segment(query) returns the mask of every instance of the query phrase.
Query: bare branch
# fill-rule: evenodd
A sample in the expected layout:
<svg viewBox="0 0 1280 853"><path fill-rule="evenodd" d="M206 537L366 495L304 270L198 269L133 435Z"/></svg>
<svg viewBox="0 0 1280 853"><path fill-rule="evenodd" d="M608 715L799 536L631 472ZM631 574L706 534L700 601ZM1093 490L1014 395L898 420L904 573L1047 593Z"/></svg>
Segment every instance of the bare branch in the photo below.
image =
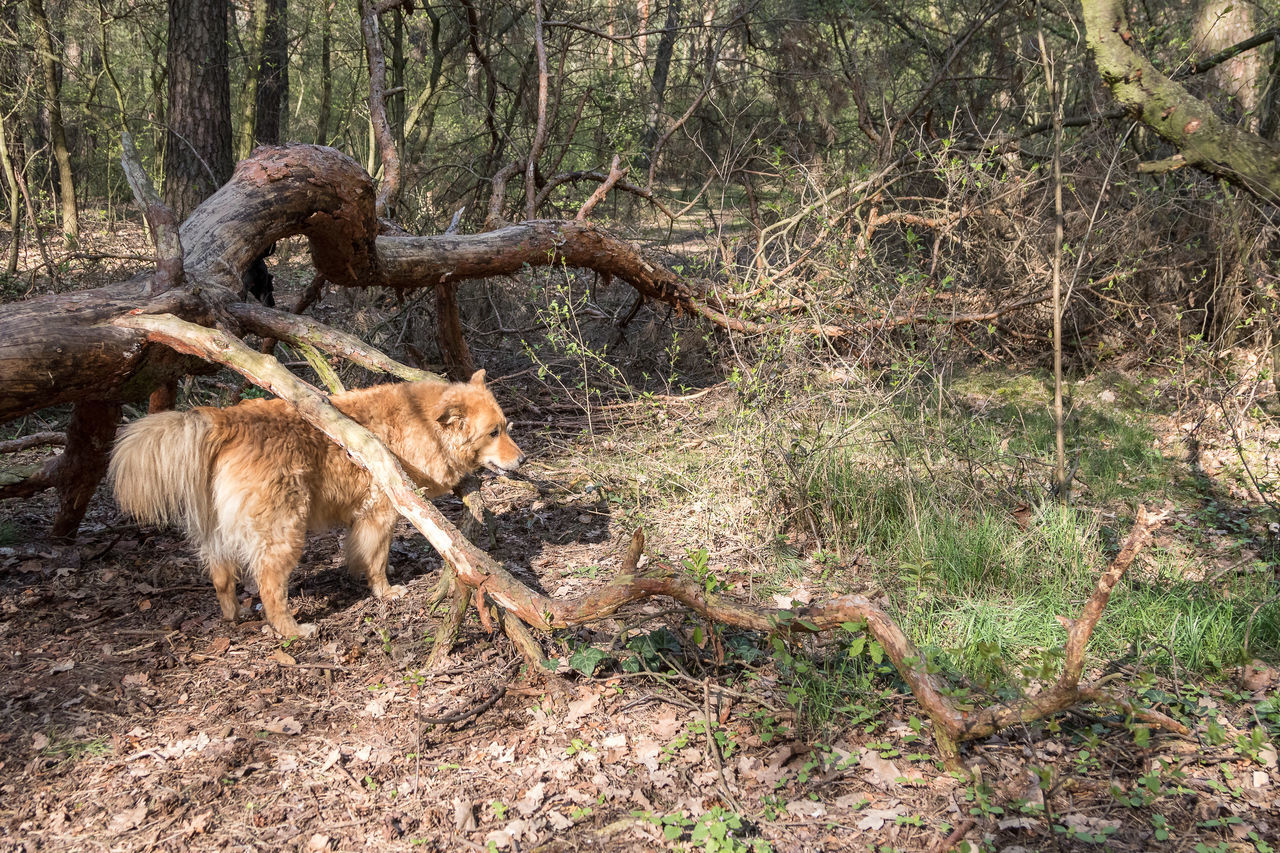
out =
<svg viewBox="0 0 1280 853"><path fill-rule="evenodd" d="M4 454L17 452L35 447L48 446L61 446L66 444L66 434L59 432L39 432L26 436L0 442L0 454Z"/></svg>
<svg viewBox="0 0 1280 853"><path fill-rule="evenodd" d="M128 182L150 228L156 252L156 273L144 295L153 295L181 286L184 278L183 263L183 252L176 215L161 199L142 165L131 135L125 131L121 134L122 148L121 162Z"/></svg>
<svg viewBox="0 0 1280 853"><path fill-rule="evenodd" d="M586 219L592 210L625 175L629 167L620 167L620 156L615 154L611 163L609 174L580 208L575 217L579 221Z"/></svg>

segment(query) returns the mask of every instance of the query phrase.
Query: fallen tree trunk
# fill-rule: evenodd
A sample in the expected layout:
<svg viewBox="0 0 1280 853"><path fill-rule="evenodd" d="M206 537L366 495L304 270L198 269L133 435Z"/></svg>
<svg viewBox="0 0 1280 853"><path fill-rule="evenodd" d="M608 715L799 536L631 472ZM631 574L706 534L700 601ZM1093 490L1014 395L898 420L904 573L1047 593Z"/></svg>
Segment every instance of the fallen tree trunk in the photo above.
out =
<svg viewBox="0 0 1280 853"><path fill-rule="evenodd" d="M185 353L223 364L297 407L303 418L347 450L356 463L370 472L374 482L452 567L458 581L474 592L472 601L482 615L491 603L500 607L500 622L518 642L527 642L513 620L541 631L566 628L606 618L628 603L656 596L671 597L713 622L771 634L791 635L837 630L856 623L878 642L934 724L933 735L948 766L960 768L959 743L985 737L1007 726L1042 718L1084 701L1116 705L1138 718L1185 735L1186 726L1152 709L1142 709L1091 684L1081 684L1087 644L1114 588L1165 516L1139 508L1134 527L1117 557L1103 574L1079 618L1069 623L1063 669L1058 679L1037 694L979 709L953 700L949 688L897 624L883 610L862 595L848 595L793 610L761 607L707 591L704 585L675 565L655 559L643 572L637 568L644 540L639 530L633 538L620 574L605 586L575 599L559 600L534 591L465 538L430 502L423 500L389 451L366 429L347 418L314 389L291 374L270 357L257 353L233 337L170 317L134 315L117 320L116 325L145 332L151 340ZM469 597L462 593L454 599L462 607Z"/></svg>
<svg viewBox="0 0 1280 853"><path fill-rule="evenodd" d="M75 531L85 500L70 496L91 494L102 469L103 440L114 426L113 406L151 398L152 411L170 406L178 378L207 369L207 362L152 345L144 332L112 322L128 313L167 314L209 327L222 327L237 336L271 327L300 344L317 325L301 319L289 323L276 313L271 320L242 301L242 275L277 240L300 234L309 238L317 285L324 280L343 287L441 288L442 315L453 319L452 287L461 280L516 273L527 266L564 265L595 270L607 280L623 280L638 292L637 308L646 299L705 317L725 329L756 333L798 332L834 338L917 322L939 322L930 316L885 318L856 326L763 324L717 311L694 285L629 242L583 220L536 220L473 235L406 236L402 231L381 234L372 179L349 156L320 145L265 146L237 165L233 178L193 212L176 234L137 163L126 159L126 170L157 236L157 272L128 281L80 292L53 294L0 306L0 424L52 405L71 403L86 407L68 436L68 449L27 482L0 488L0 499L56 486L65 499L55 527L65 535ZM465 366L470 358L457 327L443 334L452 363ZM355 361L364 345L351 337L338 353ZM960 315L951 322L972 322L981 317ZM1026 299L1009 310L1036 303Z"/></svg>

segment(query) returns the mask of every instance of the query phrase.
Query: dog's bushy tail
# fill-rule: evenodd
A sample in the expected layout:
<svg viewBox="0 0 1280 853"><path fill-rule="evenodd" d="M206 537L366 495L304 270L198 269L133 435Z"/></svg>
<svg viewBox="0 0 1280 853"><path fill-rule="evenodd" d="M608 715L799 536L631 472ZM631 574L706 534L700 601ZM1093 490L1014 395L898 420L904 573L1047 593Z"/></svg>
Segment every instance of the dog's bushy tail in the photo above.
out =
<svg viewBox="0 0 1280 853"><path fill-rule="evenodd" d="M182 526L193 541L203 543L212 527L212 512L209 483L211 451L208 438L211 425L207 417L198 411L156 413L126 426L114 445L108 472L116 499L122 510L140 520L157 524L174 523Z"/></svg>

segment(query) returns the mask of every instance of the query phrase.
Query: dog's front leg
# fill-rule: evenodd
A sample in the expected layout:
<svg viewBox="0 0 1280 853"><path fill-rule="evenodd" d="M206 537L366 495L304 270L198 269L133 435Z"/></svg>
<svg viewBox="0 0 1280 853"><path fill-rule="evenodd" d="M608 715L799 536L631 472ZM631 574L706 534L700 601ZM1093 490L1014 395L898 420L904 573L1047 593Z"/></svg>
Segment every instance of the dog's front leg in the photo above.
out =
<svg viewBox="0 0 1280 853"><path fill-rule="evenodd" d="M354 521L347 536L345 546L347 568L351 575L366 578L373 595L380 599L397 599L408 592L403 585L390 585L387 578L389 548L397 515L389 506L368 512Z"/></svg>

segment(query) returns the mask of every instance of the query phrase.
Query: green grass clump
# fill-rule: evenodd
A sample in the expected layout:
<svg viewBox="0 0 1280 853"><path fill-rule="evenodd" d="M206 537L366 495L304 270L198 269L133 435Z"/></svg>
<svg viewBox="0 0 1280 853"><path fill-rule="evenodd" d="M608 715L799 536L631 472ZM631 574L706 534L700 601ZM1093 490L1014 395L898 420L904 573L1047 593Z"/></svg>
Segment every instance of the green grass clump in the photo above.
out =
<svg viewBox="0 0 1280 853"><path fill-rule="evenodd" d="M1045 501L1023 529L1003 506L985 506L942 480L925 480L909 468L873 468L857 453L841 448L809 455L799 478L808 507L819 519L826 547L864 555L895 607L900 622L918 644L939 654L943 662L966 674L984 678L1016 673L1063 644L1066 635L1055 617L1076 617L1128 526L1124 521L1114 531L1099 528L1095 515ZM1098 661L1137 656L1136 664L1162 672L1218 673L1238 663L1244 654L1274 656L1280 649L1280 606L1246 576L1223 584L1201 584L1177 576L1174 566L1159 561L1155 571L1134 572L1117 588L1091 642L1091 655ZM1134 455L1151 445L1138 431L1116 443L1118 456Z"/></svg>

